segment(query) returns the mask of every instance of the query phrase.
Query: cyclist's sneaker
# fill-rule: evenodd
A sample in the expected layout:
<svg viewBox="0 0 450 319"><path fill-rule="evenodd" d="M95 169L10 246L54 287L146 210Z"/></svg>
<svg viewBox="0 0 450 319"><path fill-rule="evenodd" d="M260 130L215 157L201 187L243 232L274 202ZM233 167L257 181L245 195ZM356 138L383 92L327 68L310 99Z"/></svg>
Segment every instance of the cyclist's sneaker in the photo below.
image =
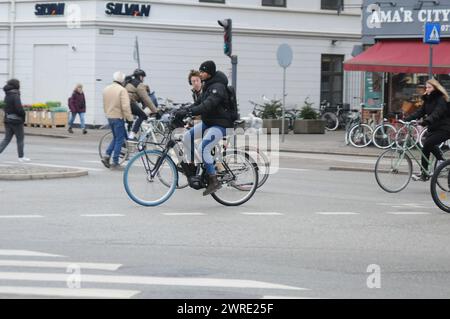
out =
<svg viewBox="0 0 450 319"><path fill-rule="evenodd" d="M117 163L114 163L110 165L110 169L114 171L120 171L124 170L124 167Z"/></svg>
<svg viewBox="0 0 450 319"><path fill-rule="evenodd" d="M28 158L24 157L20 157L19 156L18 161L23 163L32 161Z"/></svg>
<svg viewBox="0 0 450 319"><path fill-rule="evenodd" d="M110 166L110 157L108 156L104 156L101 161L103 165L107 168L110 168L111 164Z"/></svg>
<svg viewBox="0 0 450 319"><path fill-rule="evenodd" d="M413 174L412 177L413 180L416 181L427 181L430 177L428 175L424 174Z"/></svg>
<svg viewBox="0 0 450 319"><path fill-rule="evenodd" d="M436 164L436 168L437 167L442 164L445 160L438 160Z"/></svg>
<svg viewBox="0 0 450 319"><path fill-rule="evenodd" d="M208 175L208 185L206 189L203 193L203 196L206 196L217 191L218 190L222 187L221 183L218 180L216 175Z"/></svg>

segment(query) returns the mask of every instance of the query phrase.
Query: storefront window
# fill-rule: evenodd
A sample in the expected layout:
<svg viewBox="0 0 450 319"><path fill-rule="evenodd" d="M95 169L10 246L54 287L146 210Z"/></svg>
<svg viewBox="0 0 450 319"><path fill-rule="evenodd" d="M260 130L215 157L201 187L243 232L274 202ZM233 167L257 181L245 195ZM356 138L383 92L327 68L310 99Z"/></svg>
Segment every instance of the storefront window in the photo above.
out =
<svg viewBox="0 0 450 319"><path fill-rule="evenodd" d="M418 109L422 104L422 98L421 98L425 91L425 84L428 79L428 74L395 73L389 75L389 79L387 99L388 99L388 107L387 111L390 113L403 113L403 115L408 115ZM450 74L443 74L441 75L435 75L435 78L450 92Z"/></svg>

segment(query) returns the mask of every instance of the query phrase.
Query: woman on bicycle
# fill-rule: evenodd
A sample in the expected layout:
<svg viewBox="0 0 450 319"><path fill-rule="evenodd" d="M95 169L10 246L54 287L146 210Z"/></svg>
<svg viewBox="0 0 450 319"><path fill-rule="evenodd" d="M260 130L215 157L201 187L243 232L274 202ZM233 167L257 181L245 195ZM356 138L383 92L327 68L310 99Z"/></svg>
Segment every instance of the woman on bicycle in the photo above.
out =
<svg viewBox="0 0 450 319"><path fill-rule="evenodd" d="M437 146L450 138L450 112L448 104L449 100L449 96L445 88L435 79L431 79L426 82L426 87L425 94L422 96L423 104L416 112L404 119L408 121L424 118L420 125L428 127L428 132L423 147L422 165L424 169L428 169L428 163L431 152L439 162L444 160L441 149ZM426 181L429 177L426 171L422 171L419 175L413 175L413 179L416 180Z"/></svg>

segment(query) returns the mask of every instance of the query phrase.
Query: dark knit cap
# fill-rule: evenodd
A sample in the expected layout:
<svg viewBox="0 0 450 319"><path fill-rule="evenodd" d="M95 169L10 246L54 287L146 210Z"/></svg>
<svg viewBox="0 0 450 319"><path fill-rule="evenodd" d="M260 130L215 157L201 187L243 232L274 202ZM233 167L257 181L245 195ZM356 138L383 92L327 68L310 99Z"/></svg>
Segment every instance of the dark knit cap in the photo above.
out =
<svg viewBox="0 0 450 319"><path fill-rule="evenodd" d="M202 71L207 73L212 76L214 76L216 72L216 66L214 62L210 60L209 60L202 63L199 69L199 71Z"/></svg>

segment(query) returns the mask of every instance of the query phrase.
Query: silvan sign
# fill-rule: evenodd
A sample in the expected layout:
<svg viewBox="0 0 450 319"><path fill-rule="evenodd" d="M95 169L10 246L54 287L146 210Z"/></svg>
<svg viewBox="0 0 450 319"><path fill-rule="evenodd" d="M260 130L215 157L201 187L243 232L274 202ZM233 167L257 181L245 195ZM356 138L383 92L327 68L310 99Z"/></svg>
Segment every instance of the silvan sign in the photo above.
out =
<svg viewBox="0 0 450 319"><path fill-rule="evenodd" d="M65 3L46 3L44 4L36 4L35 7L35 15L38 16L59 16L64 15L65 7Z"/></svg>
<svg viewBox="0 0 450 319"><path fill-rule="evenodd" d="M450 37L450 0L430 1L408 0L399 0L391 2L376 2L372 0L364 0L363 6L362 35L363 43L370 44L374 43L375 38L423 38L424 24L427 22L439 22L441 25L441 37Z"/></svg>
<svg viewBox="0 0 450 319"><path fill-rule="evenodd" d="M126 3L116 3L110 2L106 4L106 8L105 13L108 15L114 15L142 17L148 17L150 13L151 5Z"/></svg>

